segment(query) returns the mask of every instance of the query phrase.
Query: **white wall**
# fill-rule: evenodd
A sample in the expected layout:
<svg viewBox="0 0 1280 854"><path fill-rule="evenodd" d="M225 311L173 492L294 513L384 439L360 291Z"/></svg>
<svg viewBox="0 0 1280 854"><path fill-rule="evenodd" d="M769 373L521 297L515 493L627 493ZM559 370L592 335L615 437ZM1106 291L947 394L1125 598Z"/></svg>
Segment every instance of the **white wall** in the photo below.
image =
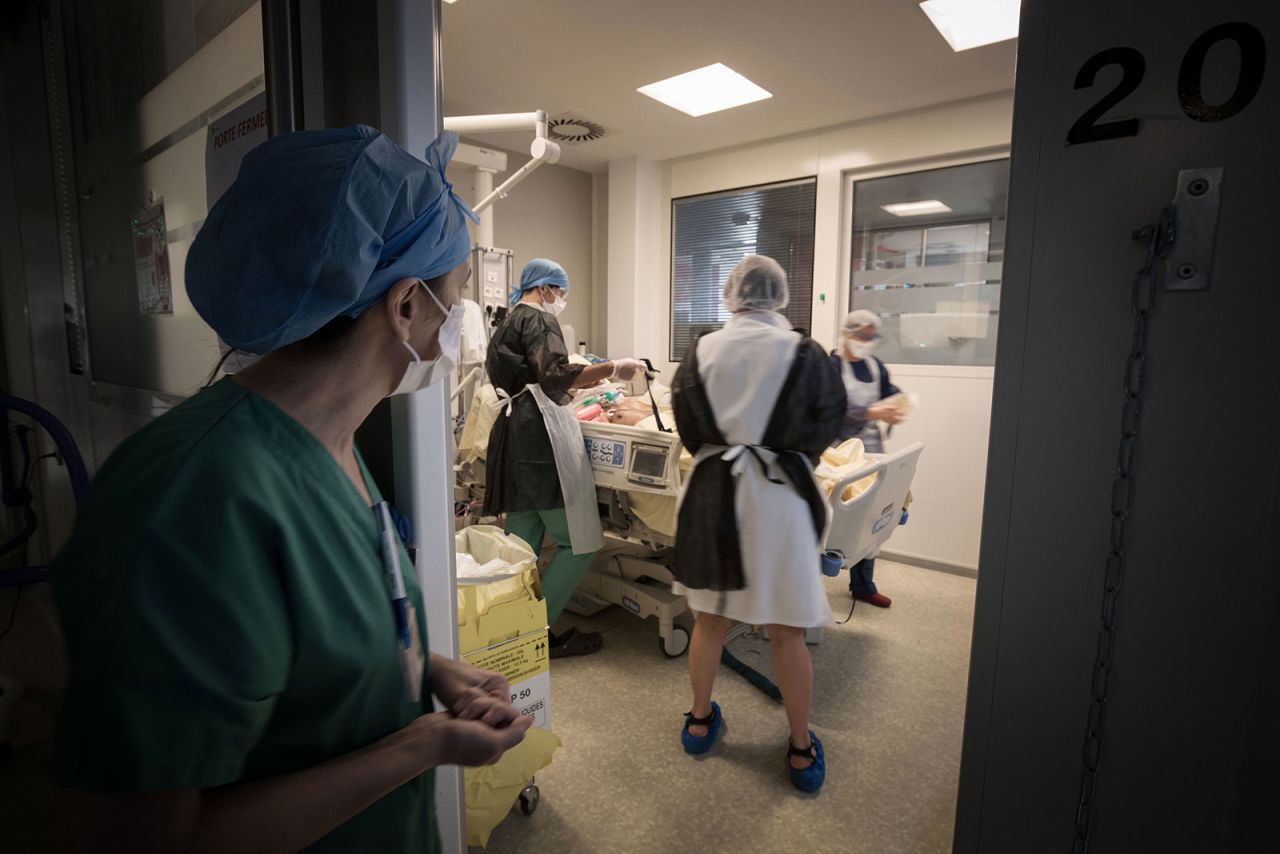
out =
<svg viewBox="0 0 1280 854"><path fill-rule="evenodd" d="M622 317L610 306L610 344L614 342L614 327L637 347L661 354L669 372L670 309L670 202L674 198L813 175L818 177L815 237L813 336L828 347L834 346L839 322L848 308L848 232L845 183L848 174L890 174L1004 151L1010 143L1013 97L1001 94L661 163L652 178L661 193L656 210L649 210L649 229L615 221L626 206L619 198L615 167L625 183L630 173L626 162L610 165L610 297L615 293L614 271L637 267L633 255L643 258L656 254L657 262L637 271L644 298L635 301L635 318ZM909 526L896 533L889 549L930 562L976 570L992 387L992 370L889 366L897 384L922 396L921 412L895 432L890 447L919 439L928 443L914 484L915 504ZM656 237L656 247L644 235Z"/></svg>
<svg viewBox="0 0 1280 854"><path fill-rule="evenodd" d="M544 257L557 261L565 268L570 280L568 307L560 318L561 323L573 326L576 338L596 347L593 334L595 315L593 300L595 272L593 265L593 207L595 200L592 174L557 165L542 165L506 197L493 205L494 241L499 248L513 250L517 280L523 267L531 258ZM476 202L472 169L461 165L450 165L447 175L458 195L470 203ZM495 187L530 159L527 151L508 151L508 171L494 176ZM575 342L567 342L572 350Z"/></svg>
<svg viewBox="0 0 1280 854"><path fill-rule="evenodd" d="M921 409L895 428L887 446L901 448L919 440L926 445L912 487L913 500L908 524L896 531L884 551L887 556L911 562L943 564L976 572L978 563L994 369L989 367L897 365L889 367L893 383L919 395Z"/></svg>
<svg viewBox="0 0 1280 854"><path fill-rule="evenodd" d="M669 254L662 249L669 242L663 216L669 205L665 192L666 172L664 165L641 157L610 162L608 208L608 340L610 357L639 357L652 359L656 367L669 369L666 326L669 321L669 299L662 296L669 293Z"/></svg>
<svg viewBox="0 0 1280 854"><path fill-rule="evenodd" d="M607 285L609 266L609 179L606 173L592 174L592 306L593 310L591 348L598 353L609 353L608 328L609 306Z"/></svg>

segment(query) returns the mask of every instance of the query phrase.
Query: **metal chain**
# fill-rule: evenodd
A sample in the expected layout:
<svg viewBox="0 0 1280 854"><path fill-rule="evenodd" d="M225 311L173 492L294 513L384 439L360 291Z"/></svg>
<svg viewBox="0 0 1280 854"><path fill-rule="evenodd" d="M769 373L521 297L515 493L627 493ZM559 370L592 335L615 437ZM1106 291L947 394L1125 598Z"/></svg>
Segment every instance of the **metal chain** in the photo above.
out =
<svg viewBox="0 0 1280 854"><path fill-rule="evenodd" d="M1147 241L1147 254L1144 264L1134 279L1132 298L1134 325L1132 344L1125 368L1121 433L1117 466L1111 492L1111 526L1095 660L1091 675L1090 698L1082 756L1082 776L1077 810L1073 854L1087 854L1099 769L1102 761L1108 694L1112 676L1119 600L1127 564L1126 543L1135 494L1134 464L1141 425L1147 363L1146 350L1149 321L1153 313L1158 287L1157 262L1167 258L1176 239L1175 208L1171 205L1162 212L1160 223L1135 233L1135 239Z"/></svg>

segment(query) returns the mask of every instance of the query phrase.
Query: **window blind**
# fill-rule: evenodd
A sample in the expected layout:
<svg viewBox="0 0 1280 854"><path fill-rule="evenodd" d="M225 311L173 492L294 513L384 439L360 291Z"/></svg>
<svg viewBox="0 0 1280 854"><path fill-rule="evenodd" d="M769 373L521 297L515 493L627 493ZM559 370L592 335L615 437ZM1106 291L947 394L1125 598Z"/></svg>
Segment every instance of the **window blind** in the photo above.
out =
<svg viewBox="0 0 1280 854"><path fill-rule="evenodd" d="M761 254L777 260L788 274L791 301L784 313L796 328L808 331L811 324L816 187L816 177L779 183L676 199L672 203L672 260L671 361L682 361L690 345L704 332L718 329L729 317L722 304L723 285L729 273L744 255Z"/></svg>

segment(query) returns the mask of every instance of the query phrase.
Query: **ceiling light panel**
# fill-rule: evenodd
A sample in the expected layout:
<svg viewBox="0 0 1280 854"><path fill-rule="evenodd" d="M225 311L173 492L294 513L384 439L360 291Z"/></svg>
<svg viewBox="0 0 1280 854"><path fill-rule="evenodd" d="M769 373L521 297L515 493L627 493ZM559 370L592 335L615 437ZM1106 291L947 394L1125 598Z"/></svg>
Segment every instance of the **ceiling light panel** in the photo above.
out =
<svg viewBox="0 0 1280 854"><path fill-rule="evenodd" d="M771 98L772 94L737 72L721 63L717 63L642 87L636 91L691 116L696 117Z"/></svg>
<svg viewBox="0 0 1280 854"><path fill-rule="evenodd" d="M946 213L953 211L950 207L938 200L925 200L921 201L891 204L882 206L883 210L895 216L904 217Z"/></svg>
<svg viewBox="0 0 1280 854"><path fill-rule="evenodd" d="M1020 5L1021 0L927 0L919 5L954 51L961 51L1010 39L1016 38L1018 33Z"/></svg>

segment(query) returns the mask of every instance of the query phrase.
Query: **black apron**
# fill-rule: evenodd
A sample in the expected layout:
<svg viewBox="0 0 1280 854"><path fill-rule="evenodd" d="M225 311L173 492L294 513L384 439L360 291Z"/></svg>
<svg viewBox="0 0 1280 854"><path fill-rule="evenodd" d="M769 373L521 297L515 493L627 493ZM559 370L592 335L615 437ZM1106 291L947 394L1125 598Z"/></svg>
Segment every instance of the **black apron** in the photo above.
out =
<svg viewBox="0 0 1280 854"><path fill-rule="evenodd" d="M760 447L777 454L773 469L787 480L808 505L817 536L821 539L827 520L826 501L811 473L822 453L839 434L848 405L842 379L819 344L807 338L801 342L773 410ZM727 591L744 589L745 582L735 503L734 462L717 455L699 462L687 483L678 516L673 576L688 588ZM678 370L673 383L673 402L678 432L684 445L696 456L704 446L729 446L717 424L698 367L698 348L695 343ZM756 449L746 448L756 458L750 462L768 468ZM814 554L814 573L818 572L818 554Z"/></svg>
<svg viewBox="0 0 1280 854"><path fill-rule="evenodd" d="M486 370L493 387L511 397L509 417L505 410L499 413L490 434L486 458L485 515L563 508L564 501L550 439L537 401L529 394L521 394L527 385L537 383L548 398L557 405L567 404L571 398L570 389L585 367L570 364L561 329L555 317L526 304L517 305L493 333L486 359Z"/></svg>

